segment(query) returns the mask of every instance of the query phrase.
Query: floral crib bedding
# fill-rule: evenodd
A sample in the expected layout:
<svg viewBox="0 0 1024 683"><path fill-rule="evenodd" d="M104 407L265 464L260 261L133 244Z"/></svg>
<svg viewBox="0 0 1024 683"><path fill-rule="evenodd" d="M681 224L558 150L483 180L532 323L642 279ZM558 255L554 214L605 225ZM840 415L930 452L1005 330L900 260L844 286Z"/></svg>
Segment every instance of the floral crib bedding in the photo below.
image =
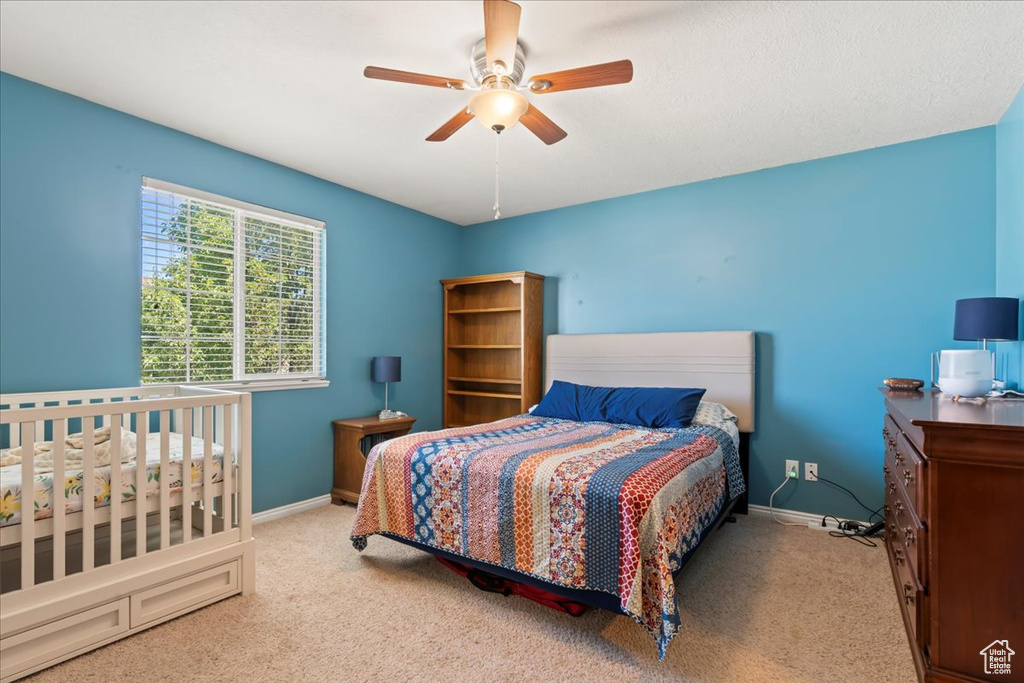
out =
<svg viewBox="0 0 1024 683"><path fill-rule="evenodd" d="M576 589L601 591L617 596L622 610L652 634L662 657L679 624L674 577L688 551L695 547L727 503L745 491L738 453L739 434L734 417L723 405L703 402L693 425L686 429L653 429L596 422L584 423L523 415L480 425L407 435L378 445L368 455L356 519L350 536L355 547L363 551L371 534L385 533Z"/></svg>
<svg viewBox="0 0 1024 683"><path fill-rule="evenodd" d="M146 438L146 495L158 495L161 479L169 476L171 492L179 492L182 488L183 439L181 434L169 433L169 467L167 472L161 472L160 433L151 433ZM22 464L0 465L0 527L21 523L22 515ZM35 447L34 498L34 518L38 520L52 517L54 476L46 442L39 442ZM83 506L83 472L78 449L68 448L65 457L66 468L64 482L66 514L81 511ZM122 437L121 458L121 501L130 501L136 498L136 468L135 433L125 430ZM94 506L99 507L109 505L111 484L109 450L101 450L102 444L97 444L96 455L100 464L94 468ZM201 438L191 437L191 487L202 486L204 442ZM212 444L213 462L212 482L223 481L223 446ZM20 462L20 449L0 450L0 462Z"/></svg>

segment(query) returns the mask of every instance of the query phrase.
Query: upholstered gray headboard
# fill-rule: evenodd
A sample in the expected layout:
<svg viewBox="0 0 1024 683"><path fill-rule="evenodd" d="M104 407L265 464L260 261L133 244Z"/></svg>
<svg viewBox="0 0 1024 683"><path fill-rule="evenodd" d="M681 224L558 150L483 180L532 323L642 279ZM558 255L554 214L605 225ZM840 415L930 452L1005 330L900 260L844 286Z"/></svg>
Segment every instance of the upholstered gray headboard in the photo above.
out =
<svg viewBox="0 0 1024 683"><path fill-rule="evenodd" d="M740 431L753 433L755 412L754 399L755 373L754 332L750 331L689 332L565 335L551 335L546 338L545 392L555 379L593 386L700 387L708 389L704 399L723 404L736 414Z"/></svg>

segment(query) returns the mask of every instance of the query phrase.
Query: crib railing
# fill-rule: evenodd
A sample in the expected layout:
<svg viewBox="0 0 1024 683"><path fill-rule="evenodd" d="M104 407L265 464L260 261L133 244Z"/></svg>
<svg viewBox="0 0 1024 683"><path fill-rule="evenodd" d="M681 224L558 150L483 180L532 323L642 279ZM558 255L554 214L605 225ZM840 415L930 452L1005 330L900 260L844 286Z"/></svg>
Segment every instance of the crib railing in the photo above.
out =
<svg viewBox="0 0 1024 683"><path fill-rule="evenodd" d="M66 578L69 574L88 573L104 565L136 560L171 547L218 535L250 538L251 500L250 395L206 388L164 385L140 388L0 395L0 450L21 446L20 523L0 526L0 594ZM52 517L37 519L36 468L33 446L38 441L50 441L53 465ZM65 458L69 448L65 441L71 434L81 434L81 466L75 465L74 477L81 471L81 510L69 512L66 479L73 474ZM133 480L123 481L122 442L126 429L136 432ZM180 444L181 490L171 490L172 438ZM98 464L96 430L109 426L109 465ZM159 449L159 468L148 466L148 441ZM109 480L101 476L100 486L109 486L109 492L97 489L97 467L109 467ZM220 481L214 481L216 450L221 458ZM8 512L15 507L15 496L6 487ZM148 492L150 480L157 479L156 491Z"/></svg>

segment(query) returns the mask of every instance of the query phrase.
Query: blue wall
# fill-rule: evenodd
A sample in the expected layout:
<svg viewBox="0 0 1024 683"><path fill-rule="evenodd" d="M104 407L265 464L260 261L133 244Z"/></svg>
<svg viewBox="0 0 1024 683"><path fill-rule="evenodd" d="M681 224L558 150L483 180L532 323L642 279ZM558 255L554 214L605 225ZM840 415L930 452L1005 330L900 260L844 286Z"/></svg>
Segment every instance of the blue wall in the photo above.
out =
<svg viewBox="0 0 1024 683"><path fill-rule="evenodd" d="M0 391L33 391L138 385L140 374L139 187L144 175L326 221L327 225L327 324L329 388L254 393L254 510L258 511L325 494L332 485L332 419L369 414L383 406L383 387L369 383L369 358L374 355L402 355L404 381L392 387L392 405L420 418L417 428L441 427L441 278L457 275L460 228L444 221L5 74L0 77Z"/></svg>
<svg viewBox="0 0 1024 683"><path fill-rule="evenodd" d="M997 295L1024 299L1024 86L996 127L996 172ZM1006 367L1008 382L1024 387L1024 341L1013 343L1009 342L997 344L1000 367ZM1021 324L1024 329L1024 312L1021 312Z"/></svg>
<svg viewBox="0 0 1024 683"><path fill-rule="evenodd" d="M951 340L954 299L996 293L996 147L999 151L999 293L1022 296L1021 96L997 128L987 128L458 229L449 223L115 111L0 73L0 389L6 392L136 385L139 375L138 200L140 177L148 176L324 220L328 223L328 389L260 393L254 396L256 511L327 493L331 476L331 418L374 412L383 400L381 388L368 382L368 358L379 353L404 356L403 382L393 387L393 405L419 417L418 429L440 427L441 297L438 278L525 268L547 275L545 327L548 333L723 329L758 330L758 429L753 440L752 501L762 504L782 478L784 458L817 461L821 475L848 485L873 507L881 504L881 398L874 389L886 375L927 377L929 352L958 345ZM776 498L781 507L863 518L866 513L826 484L801 481ZM368 256L387 254L386 266L370 266Z"/></svg>
<svg viewBox="0 0 1024 683"><path fill-rule="evenodd" d="M483 273L525 268L548 276L545 332L578 333L726 329L752 329L758 332L757 430L752 441L751 502L767 505L769 493L784 479L784 459L818 462L820 475L844 484L874 508L882 504L882 398L876 390L885 376L928 377L929 352L952 345L954 299L995 294L995 130L991 127L468 227L463 245L467 271ZM801 481L776 496L776 506L864 519L866 512L828 484Z"/></svg>

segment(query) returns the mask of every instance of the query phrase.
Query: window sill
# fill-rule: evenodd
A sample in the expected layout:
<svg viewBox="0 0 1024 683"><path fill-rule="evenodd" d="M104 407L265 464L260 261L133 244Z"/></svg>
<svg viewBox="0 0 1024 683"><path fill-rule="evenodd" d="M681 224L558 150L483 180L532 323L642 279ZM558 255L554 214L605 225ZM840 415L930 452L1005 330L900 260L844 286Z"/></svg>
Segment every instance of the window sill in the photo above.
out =
<svg viewBox="0 0 1024 683"><path fill-rule="evenodd" d="M330 386L330 380L318 378L316 379L267 380L179 383L182 386L186 386L244 392L256 392L303 389L313 389L326 388Z"/></svg>

